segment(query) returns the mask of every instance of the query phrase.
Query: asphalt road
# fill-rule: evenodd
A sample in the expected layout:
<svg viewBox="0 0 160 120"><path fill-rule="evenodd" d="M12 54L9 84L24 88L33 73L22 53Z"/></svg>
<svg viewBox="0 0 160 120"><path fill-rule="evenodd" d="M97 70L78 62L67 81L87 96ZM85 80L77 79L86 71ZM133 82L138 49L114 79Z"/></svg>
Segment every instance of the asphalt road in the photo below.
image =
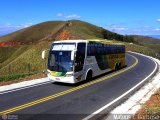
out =
<svg viewBox="0 0 160 120"><path fill-rule="evenodd" d="M54 120L54 119L58 120L63 120L82 119L86 117L100 108L109 103L136 85L153 71L155 67L155 63L151 60L143 56L132 53L128 53L131 55L126 54L126 59L127 67L120 70L109 73L103 76L98 77L93 80L89 82L84 82L80 84L74 85L54 83L50 83L43 85L38 86L17 91L0 95L0 114L11 114L8 117L20 119L26 119L41 120L49 119ZM2 116L5 117L7 116Z"/></svg>

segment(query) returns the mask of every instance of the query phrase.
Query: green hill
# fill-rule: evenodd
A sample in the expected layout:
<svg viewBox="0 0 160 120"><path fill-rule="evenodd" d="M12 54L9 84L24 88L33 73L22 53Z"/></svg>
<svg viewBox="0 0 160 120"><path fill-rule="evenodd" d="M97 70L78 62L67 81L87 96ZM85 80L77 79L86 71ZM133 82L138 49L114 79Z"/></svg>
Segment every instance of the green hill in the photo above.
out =
<svg viewBox="0 0 160 120"><path fill-rule="evenodd" d="M0 42L20 42L23 44L30 44L37 43L44 40L49 40L51 41L56 40L57 35L63 31L65 30L69 32L71 36L74 36L81 39L90 39L95 38L110 39L114 39L122 41L125 41L128 37L114 33L105 29L101 27L99 27L89 23L77 20L71 20L69 21L50 21L34 25L27 28L25 28L7 35L2 37L0 37Z"/></svg>

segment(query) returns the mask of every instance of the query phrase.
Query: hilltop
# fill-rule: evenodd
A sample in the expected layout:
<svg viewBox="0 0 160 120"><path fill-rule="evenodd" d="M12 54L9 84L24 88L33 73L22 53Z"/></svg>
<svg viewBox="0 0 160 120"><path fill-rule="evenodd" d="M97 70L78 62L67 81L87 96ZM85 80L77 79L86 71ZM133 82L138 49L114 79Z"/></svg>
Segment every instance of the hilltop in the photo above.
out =
<svg viewBox="0 0 160 120"><path fill-rule="evenodd" d="M125 40L130 37L125 37L116 33L114 33L101 27L99 27L89 23L77 20L72 20L68 21L50 21L37 24L20 30L7 35L2 37L0 37L0 42L8 42L13 43L17 42L23 44L29 44L38 43L45 40L46 41L52 41L61 39L61 36L65 36L67 34L69 35L65 37L67 37L77 39L93 39L97 38L106 39L114 39L121 40L121 41Z"/></svg>
<svg viewBox="0 0 160 120"><path fill-rule="evenodd" d="M119 40L119 41L132 42L138 44L160 44L160 40L158 40L158 39L146 36L139 36L137 35L125 36L118 34L97 26L83 21L77 20L71 20L67 21L49 21L37 24L17 31L7 35L0 37L0 43L5 42L9 44L9 46L13 44L13 45L20 44L24 45L25 44L36 44L42 41L51 41L63 39L96 39L96 38L100 39Z"/></svg>

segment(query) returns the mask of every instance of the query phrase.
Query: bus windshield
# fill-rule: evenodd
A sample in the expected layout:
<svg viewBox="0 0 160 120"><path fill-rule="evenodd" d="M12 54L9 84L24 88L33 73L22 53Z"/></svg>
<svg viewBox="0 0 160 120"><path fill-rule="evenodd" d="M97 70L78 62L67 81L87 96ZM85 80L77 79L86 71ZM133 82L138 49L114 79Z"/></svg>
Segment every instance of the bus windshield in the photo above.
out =
<svg viewBox="0 0 160 120"><path fill-rule="evenodd" d="M48 64L48 69L52 71L62 72L66 72L73 71L73 61L71 59L71 51L50 51L49 55Z"/></svg>

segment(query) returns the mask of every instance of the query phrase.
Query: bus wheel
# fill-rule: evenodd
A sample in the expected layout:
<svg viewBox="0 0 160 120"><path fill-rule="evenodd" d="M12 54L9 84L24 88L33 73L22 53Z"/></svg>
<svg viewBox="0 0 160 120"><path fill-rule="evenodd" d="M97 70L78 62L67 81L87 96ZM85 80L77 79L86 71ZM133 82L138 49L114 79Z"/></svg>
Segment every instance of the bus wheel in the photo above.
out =
<svg viewBox="0 0 160 120"><path fill-rule="evenodd" d="M115 69L116 70L118 70L118 64L116 62Z"/></svg>
<svg viewBox="0 0 160 120"><path fill-rule="evenodd" d="M119 63L118 69L122 68L121 67L121 63Z"/></svg>
<svg viewBox="0 0 160 120"><path fill-rule="evenodd" d="M92 80L92 71L89 71L87 74L86 80L88 81Z"/></svg>

